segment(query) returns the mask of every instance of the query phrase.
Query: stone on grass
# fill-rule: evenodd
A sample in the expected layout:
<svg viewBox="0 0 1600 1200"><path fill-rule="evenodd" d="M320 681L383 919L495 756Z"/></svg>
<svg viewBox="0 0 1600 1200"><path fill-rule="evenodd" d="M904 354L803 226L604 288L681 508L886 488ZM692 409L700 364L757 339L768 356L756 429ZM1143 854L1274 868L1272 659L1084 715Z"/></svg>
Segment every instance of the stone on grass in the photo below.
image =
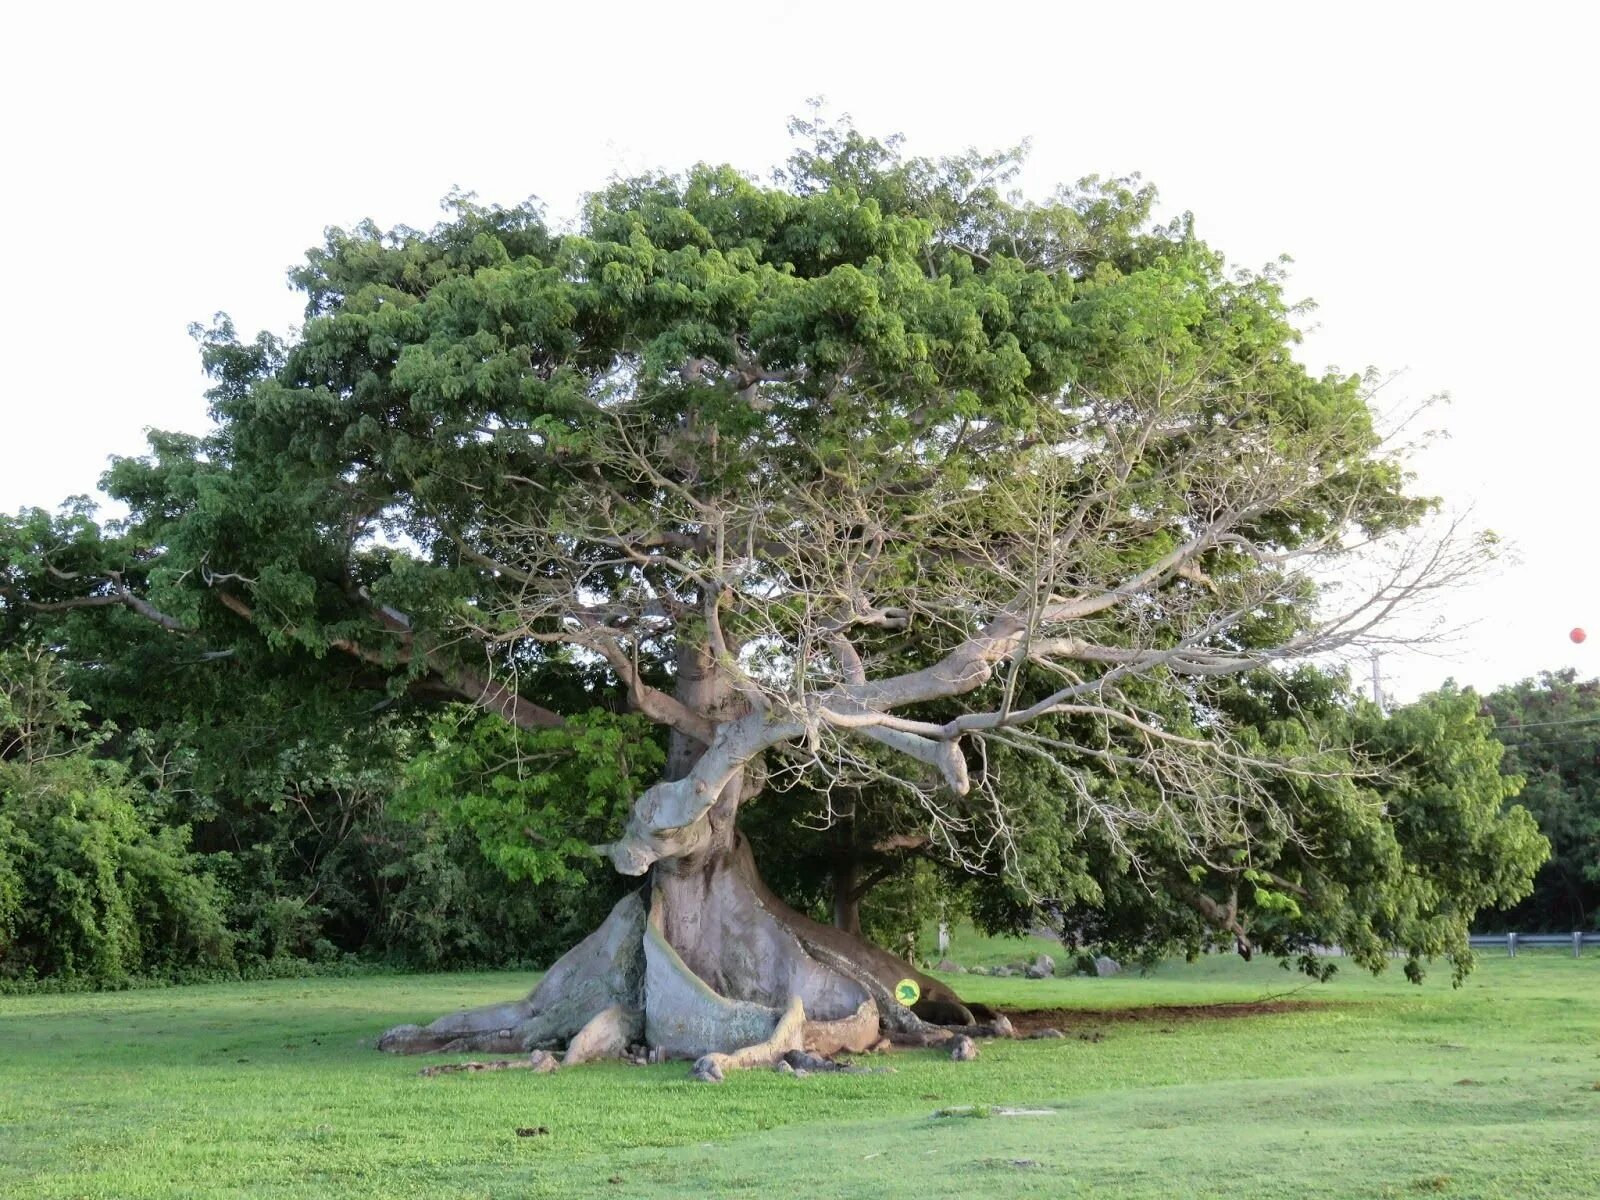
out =
<svg viewBox="0 0 1600 1200"><path fill-rule="evenodd" d="M1047 1027L1034 1031L1028 1035L1030 1039L1059 1039L1065 1036L1060 1030L1052 1027Z"/></svg>
<svg viewBox="0 0 1600 1200"><path fill-rule="evenodd" d="M959 1035L952 1039L950 1056L953 1061L963 1062L975 1060L978 1056L978 1048L973 1039L964 1035Z"/></svg>
<svg viewBox="0 0 1600 1200"><path fill-rule="evenodd" d="M966 969L960 965L949 959L945 958L940 960L933 969L938 972L960 974L966 973Z"/></svg>
<svg viewBox="0 0 1600 1200"><path fill-rule="evenodd" d="M1121 969L1120 964L1115 960L1106 956L1099 956L1094 959L1094 972L1099 977L1106 977L1117 974Z"/></svg>
<svg viewBox="0 0 1600 1200"><path fill-rule="evenodd" d="M692 1078L702 1082L709 1082L720 1083L724 1081L724 1074L721 1067L714 1057L707 1055L697 1060L691 1072Z"/></svg>

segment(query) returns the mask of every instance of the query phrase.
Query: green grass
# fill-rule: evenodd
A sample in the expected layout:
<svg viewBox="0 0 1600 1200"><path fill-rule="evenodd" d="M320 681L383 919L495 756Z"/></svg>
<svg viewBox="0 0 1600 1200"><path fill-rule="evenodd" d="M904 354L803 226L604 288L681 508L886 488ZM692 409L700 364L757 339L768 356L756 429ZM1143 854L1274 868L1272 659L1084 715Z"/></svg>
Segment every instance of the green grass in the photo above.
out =
<svg viewBox="0 0 1600 1200"><path fill-rule="evenodd" d="M420 1060L377 1055L370 1039L385 1025L519 992L533 977L505 974L291 980L101 995L0 997L0 1197L353 1197L728 1196L1507 1197L1600 1196L1600 959L1526 953L1514 961L1490 956L1460 991L1441 974L1419 990L1393 972L1378 980L1350 973L1292 996L1324 1003L1291 1013L1221 1020L1083 1016L1068 1031L1102 1030L1105 1039L988 1043L977 1063L955 1065L933 1050L893 1054L894 1075L783 1077L765 1071L734 1074L722 1086L691 1083L683 1063L643 1069L603 1063L545 1076L521 1072L419 1079ZM965 995L997 1004L1105 1009L1254 1000L1300 988L1302 981L1272 965L1219 958L1102 980L953 979ZM934 1111L963 1105L1049 1107L1051 1116L934 1118ZM1023 957L1023 947L958 947L970 962ZM516 1128L544 1125L549 1136L518 1138Z"/></svg>

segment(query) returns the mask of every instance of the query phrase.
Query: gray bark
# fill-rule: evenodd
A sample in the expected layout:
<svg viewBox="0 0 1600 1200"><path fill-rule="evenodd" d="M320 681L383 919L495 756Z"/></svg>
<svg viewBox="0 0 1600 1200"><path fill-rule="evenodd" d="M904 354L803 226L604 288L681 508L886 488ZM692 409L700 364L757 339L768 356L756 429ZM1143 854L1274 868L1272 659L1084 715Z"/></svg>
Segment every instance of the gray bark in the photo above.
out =
<svg viewBox="0 0 1600 1200"><path fill-rule="evenodd" d="M871 1049L888 1033L903 1041L938 1041L942 1025L972 1026L975 1016L947 987L852 933L815 922L785 905L765 886L735 825L740 804L759 789L761 750L790 735L793 723L738 709L742 700L705 650L690 650L681 657L675 699L713 724L710 745L674 729L665 778L641 796L611 857L621 872L648 875L648 886L621 900L601 927L560 959L527 998L446 1015L426 1026L400 1025L380 1038L380 1048L394 1052L566 1048L568 1064L620 1053L642 1037L655 1056L698 1060L703 1079L735 1067L772 1063L791 1050L827 1054ZM894 1000L895 984L908 977L918 982L922 996L913 1012Z"/></svg>

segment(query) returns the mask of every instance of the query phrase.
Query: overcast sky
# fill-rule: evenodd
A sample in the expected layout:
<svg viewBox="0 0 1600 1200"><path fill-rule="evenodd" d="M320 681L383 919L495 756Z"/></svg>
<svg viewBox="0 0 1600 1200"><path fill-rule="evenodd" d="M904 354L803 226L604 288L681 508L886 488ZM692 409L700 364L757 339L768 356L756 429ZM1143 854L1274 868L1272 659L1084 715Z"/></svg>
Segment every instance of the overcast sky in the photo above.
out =
<svg viewBox="0 0 1600 1200"><path fill-rule="evenodd" d="M610 175L712 160L763 173L787 154L786 117L820 94L869 133L904 132L914 153L1033 141L1029 190L1094 173L1141 172L1160 187L1166 212L1195 211L1202 235L1244 266L1293 255L1292 292L1320 304L1302 355L1310 366L1404 370L1390 395L1453 395L1436 419L1451 435L1418 463L1422 485L1510 540L1518 563L1457 598L1448 615L1466 631L1445 657L1392 657L1383 664L1389 687L1403 697L1453 676L1484 688L1564 664L1600 674L1600 556L1594 548L1600 421L1593 360L1600 258L1593 226L1599 25L1593 4L874 4L865 2L581 4L158 3L33 6L0 18L0 225L7 239L0 304L0 512L92 490L110 455L140 453L144 428L204 429L203 382L185 326L226 309L243 331L288 329L301 315L283 275L330 223L432 224L443 193L456 185L503 204L536 194L559 216ZM1566 634L1586 622L1598 636L1580 648Z"/></svg>

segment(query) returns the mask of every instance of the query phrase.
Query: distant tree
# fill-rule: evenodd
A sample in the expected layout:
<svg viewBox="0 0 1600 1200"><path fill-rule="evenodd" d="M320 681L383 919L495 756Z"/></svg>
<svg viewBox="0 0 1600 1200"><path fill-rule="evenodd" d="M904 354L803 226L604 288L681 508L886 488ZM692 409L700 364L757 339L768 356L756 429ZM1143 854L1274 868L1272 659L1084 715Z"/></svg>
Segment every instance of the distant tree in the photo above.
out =
<svg viewBox="0 0 1600 1200"><path fill-rule="evenodd" d="M542 805L528 792L517 867L602 851L622 875L648 878L524 1000L390 1032L387 1047L561 1043L598 1019L671 1054L732 1051L774 1037L859 1049L886 1033L925 1040L978 1017L947 988L862 939L806 919L769 892L738 829L740 811L794 778L822 797L871 783L890 787L904 816L963 869L1008 872L1027 890L1025 805L1052 802L1073 814L1042 828L1092 827L1114 851L1161 830L1206 854L1287 820L1273 781L1321 768L1270 754L1237 729L1225 703L1229 679L1364 641L1404 602L1473 570L1486 545L1415 537L1430 502L1406 493L1404 467L1376 429L1360 378L1310 375L1291 356L1297 332L1277 274L1231 271L1185 219L1153 223L1154 192L1129 180L1089 180L1036 205L1005 194L1015 155L916 160L850 129L800 123L805 147L771 185L716 167L616 182L591 197L576 231L552 231L534 207L484 208L460 198L435 230L334 229L293 278L307 296L307 324L295 341L240 340L226 319L201 333L217 430L205 438L154 434L149 458L119 462L106 482L133 514L120 528L11 539L1 591L15 621L117 609L213 651L281 652L306 672L362 673L395 700L463 699L533 735L604 747L609 759L574 783L608 796L643 759L619 760L624 704L667 732L664 768L597 848L546 821L593 821L587 798ZM1054 780L1048 793L1006 792L1000 771L1027 760ZM494 816L456 806L456 816L493 836ZM893 992L908 973L922 986L912 1011Z"/></svg>
<svg viewBox="0 0 1600 1200"><path fill-rule="evenodd" d="M1553 850L1534 880L1532 894L1506 913L1483 917L1486 928L1532 931L1593 930L1600 919L1600 680L1579 681L1573 669L1549 672L1497 690L1485 698L1484 709L1494 720L1497 738L1506 746L1504 769L1526 780L1519 800L1533 814Z"/></svg>

